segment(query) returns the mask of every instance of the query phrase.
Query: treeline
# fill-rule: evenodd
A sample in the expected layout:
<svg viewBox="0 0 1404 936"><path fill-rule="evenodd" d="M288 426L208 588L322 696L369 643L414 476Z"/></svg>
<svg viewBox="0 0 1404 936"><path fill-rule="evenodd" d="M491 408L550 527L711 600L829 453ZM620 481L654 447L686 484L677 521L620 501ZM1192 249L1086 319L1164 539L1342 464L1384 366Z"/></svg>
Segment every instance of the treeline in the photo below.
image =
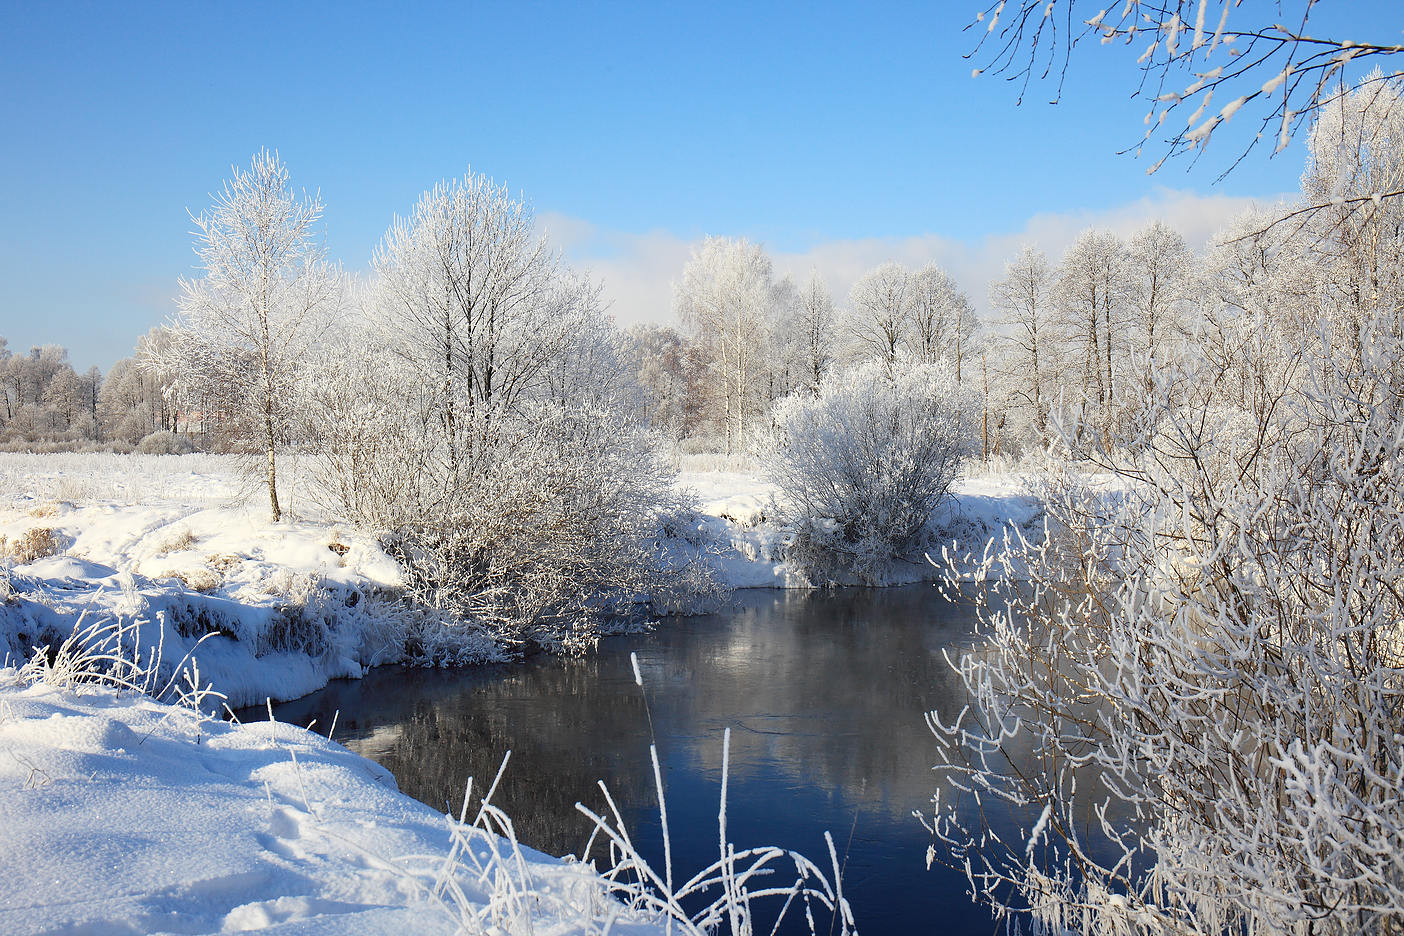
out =
<svg viewBox="0 0 1404 936"><path fill-rule="evenodd" d="M1270 211L1244 214L1198 254L1170 227L1155 221L1125 239L1105 230L1085 230L1058 259L1026 245L988 285L985 315L978 317L965 286L935 264L913 270L890 262L869 271L836 298L817 269L801 282L778 274L763 247L740 238L708 237L694 252L673 286L677 326L639 325L622 332L608 320L597 285L564 267L545 243L512 231L517 268L501 274L489 233L521 206L476 191L480 178L435 192L423 210L440 212L393 226L365 279L356 282L335 270L291 280L312 293L276 297L279 303L308 306L260 357L253 342L222 350L209 344L210 334L231 334L218 318L228 296L191 291L185 309L207 308L204 339L164 327L154 329L104 377L94 369L78 375L58 346L13 355L0 343L0 445L140 445L156 451L173 445L257 452L336 437L335 414L362 392L346 382L379 379L380 362L359 378L352 360L370 350L417 369L415 420L436 419L446 426L446 458L456 460L472 416L532 400L608 398L616 415L661 434L673 451L745 451L770 427L775 403L796 392L818 396L824 379L872 360L890 367L941 362L980 401L978 450L986 457L1041 450L1058 438L1053 422L1085 434L1109 434L1146 409L1156 373L1192 349L1216 359L1221 381L1249 406L1265 362L1283 358L1282 347L1375 296L1393 294L1397 220L1393 204L1331 203L1345 178L1395 173L1393 149L1363 144L1354 148L1318 146L1303 175L1303 200L1325 207L1283 223ZM1359 134L1368 104L1348 95L1329 118ZM483 275L519 277L520 294L475 298ZM1287 330L1259 348L1242 334L1264 316ZM315 369L335 388L320 398L302 399L299 392ZM462 271L435 284L425 271L431 254ZM252 385L263 388L263 404L227 397ZM476 234L459 218L477 213L491 220ZM463 289L476 284L452 302L429 294ZM271 369L261 377L250 370L258 359ZM467 401L453 401L461 382ZM334 317L355 328L326 325Z"/></svg>
<svg viewBox="0 0 1404 936"><path fill-rule="evenodd" d="M162 332L155 329L139 342L136 354L118 361L105 376L96 365L79 374L69 360L68 351L58 344L32 348L26 353L12 353L5 338L0 336L0 449L45 451L91 449L156 452L189 451L216 441L204 433L204 424L190 425L191 414L181 412L167 393L159 370L139 365L145 347L161 340ZM177 437L177 433L189 433L193 427L202 433L194 438Z"/></svg>
<svg viewBox="0 0 1404 936"><path fill-rule="evenodd" d="M889 262L862 275L842 301L835 301L817 270L802 285L776 276L765 250L742 239L710 238L694 253L675 286L675 305L682 327L638 326L630 332L638 369L635 377L650 393L652 421L677 442L731 452L747 446L779 400L799 390L817 396L825 377L870 360L890 367L942 363L952 369L956 382L981 397L981 449L984 454L1016 454L1048 443L1050 414L1067 410L1100 422L1137 403L1157 362L1196 335L1206 292L1226 295L1236 254L1228 247L1196 259L1181 234L1155 221L1125 241L1110 232L1088 230L1078 237L1059 264L1031 246L1009 261L1003 276L988 285L990 318L982 322L967 294L948 272L933 264L914 270Z"/></svg>

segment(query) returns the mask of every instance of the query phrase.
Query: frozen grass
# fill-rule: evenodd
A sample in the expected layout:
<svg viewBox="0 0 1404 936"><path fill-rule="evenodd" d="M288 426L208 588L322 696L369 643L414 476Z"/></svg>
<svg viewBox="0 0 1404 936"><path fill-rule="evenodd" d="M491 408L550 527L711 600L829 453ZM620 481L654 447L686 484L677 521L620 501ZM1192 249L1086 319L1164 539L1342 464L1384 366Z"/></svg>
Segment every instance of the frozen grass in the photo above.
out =
<svg viewBox="0 0 1404 936"><path fill-rule="evenodd" d="M46 646L35 649L31 658L15 672L15 681L24 684L40 683L70 691L90 686L99 686L140 694L188 708L199 717L207 716L206 706L214 700L224 701L225 697L203 682L191 648L173 668L164 666L164 641L159 638L154 645L143 646L141 635L143 620L120 615L82 614L78 619L71 634L56 648ZM0 586L0 597L10 590L7 574Z"/></svg>
<svg viewBox="0 0 1404 936"><path fill-rule="evenodd" d="M5 558L19 564L25 564L57 554L64 547L59 537L51 527L35 526L26 529L12 540L0 534L0 558Z"/></svg>
<svg viewBox="0 0 1404 936"><path fill-rule="evenodd" d="M674 459L674 466L679 473L736 473L759 474L759 463L753 455L743 452L728 455L722 452L703 452L691 453L679 452Z"/></svg>
<svg viewBox="0 0 1404 936"><path fill-rule="evenodd" d="M601 873L611 896L633 911L642 912L669 931L694 936L722 932L738 936L778 931L788 916L801 913L810 933L857 934L851 909L842 892L842 868L830 833L824 833L832 877L800 853L768 845L739 850L728 840L727 816L730 728L723 735L722 773L718 825L719 858L680 883L675 882L666 804L656 746L650 748L665 848L662 874L641 856L622 820L618 806L603 783L599 783L610 812L602 817L577 802L576 808L594 824L591 842L600 834L609 842L610 867Z"/></svg>

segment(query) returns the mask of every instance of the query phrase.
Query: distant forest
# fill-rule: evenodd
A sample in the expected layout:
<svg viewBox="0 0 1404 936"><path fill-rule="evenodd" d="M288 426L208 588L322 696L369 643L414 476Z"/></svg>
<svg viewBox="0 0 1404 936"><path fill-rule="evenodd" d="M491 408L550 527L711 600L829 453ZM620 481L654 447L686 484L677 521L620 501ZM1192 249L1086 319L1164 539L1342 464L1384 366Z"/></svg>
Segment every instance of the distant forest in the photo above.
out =
<svg viewBox="0 0 1404 936"><path fill-rule="evenodd" d="M205 428L177 410L164 388L162 376L157 370L138 366L136 355L117 361L105 376L96 365L81 373L76 371L64 347L50 344L20 352L14 352L0 335L0 451L49 451L99 449L161 453L191 451L197 447L190 430ZM139 342L138 349L161 339L161 330L154 330ZM201 448L217 440L202 437Z"/></svg>

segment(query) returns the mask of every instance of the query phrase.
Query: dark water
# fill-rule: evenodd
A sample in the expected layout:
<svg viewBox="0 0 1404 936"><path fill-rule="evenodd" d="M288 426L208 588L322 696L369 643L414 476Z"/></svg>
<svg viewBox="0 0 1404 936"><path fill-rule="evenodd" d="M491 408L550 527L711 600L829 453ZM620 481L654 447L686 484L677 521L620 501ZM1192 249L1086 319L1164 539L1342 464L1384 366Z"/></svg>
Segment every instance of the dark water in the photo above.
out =
<svg viewBox="0 0 1404 936"><path fill-rule="evenodd" d="M359 681L340 681L311 696L275 707L278 719L326 728L339 710L335 739L390 768L405 792L440 810L457 812L469 776L480 794L509 749L512 760L494 801L513 817L522 842L553 854L579 853L590 829L574 803L604 811L596 780L605 781L625 815L630 834L657 869L663 864L648 743L656 735L663 767L675 868L683 879L715 859L723 728L732 728L728 822L736 847L776 845L799 851L827 868L823 831L830 830L846 867L843 884L863 933L992 933L990 912L969 902L962 875L924 863L929 836L912 815L931 801L934 739L922 721L925 711L958 712L965 695L941 652L970 646L974 611L943 601L929 585L908 588L805 593L761 591L737 593L728 613L666 622L651 634L607 639L595 655L581 659L539 657L520 664L455 671L381 668ZM635 685L629 651L637 651L645 688Z"/></svg>

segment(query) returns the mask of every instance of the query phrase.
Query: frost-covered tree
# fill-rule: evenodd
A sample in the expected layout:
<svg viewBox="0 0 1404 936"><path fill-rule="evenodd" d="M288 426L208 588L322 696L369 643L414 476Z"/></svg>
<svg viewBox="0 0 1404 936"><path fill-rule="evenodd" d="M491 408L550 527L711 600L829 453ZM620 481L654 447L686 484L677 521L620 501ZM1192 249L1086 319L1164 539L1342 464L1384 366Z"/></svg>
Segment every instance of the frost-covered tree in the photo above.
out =
<svg viewBox="0 0 1404 936"><path fill-rule="evenodd" d="M1040 931L1135 934L1388 934L1404 929L1404 747L1398 742L1404 707L1399 569L1404 566L1404 486L1404 310L1365 291L1343 291L1334 264L1338 257L1311 227L1259 215L1241 219L1218 239L1196 334L1151 369L1145 403L1097 435L1063 431L1061 441L1077 460L1101 469L1092 484L1066 466L1046 477L1047 526L977 572L1000 571L981 613L982 644L958 663L972 703L961 712L932 713L931 726L941 740L929 859L962 869L975 895L1006 915L1027 915ZM1394 277L1399 261L1387 247L1360 266Z"/></svg>
<svg viewBox="0 0 1404 936"><path fill-rule="evenodd" d="M891 365L877 359L834 373L824 380L817 396L800 391L777 404L764 459L764 472L780 489L781 520L790 530L786 557L816 581L853 580L878 584L893 561L905 559L972 448L975 403L972 394L957 384L950 367L903 360Z"/></svg>
<svg viewBox="0 0 1404 936"><path fill-rule="evenodd" d="M138 366L134 357L119 359L110 369L99 393L98 415L101 434L104 440L125 442L134 444L149 433L160 428L160 410L161 396L159 382Z"/></svg>
<svg viewBox="0 0 1404 936"><path fill-rule="evenodd" d="M1332 324L1348 335L1357 331L1360 313L1397 302L1404 287L1404 200L1396 198L1369 200L1371 193L1404 191L1404 86L1397 77L1387 79L1377 73L1356 89L1339 92L1321 106L1318 118L1307 139L1309 158L1302 180L1304 202L1322 206L1302 218L1303 230L1292 235L1299 243L1309 237L1309 247L1333 288L1327 297L1332 306Z"/></svg>
<svg viewBox="0 0 1404 936"><path fill-rule="evenodd" d="M538 231L529 207L491 180L472 174L426 192L408 217L396 221L375 256L373 280L354 291L355 303L314 369L310 404L321 500L359 522L379 527L404 569L410 593L457 625L445 633L472 636L476 625L507 647L540 646L577 652L590 646L611 617L667 610L689 593L710 588L705 567L673 560L664 550L662 529L685 505L674 489L656 439L640 417L644 398L628 367L629 344L603 312L597 286L564 266ZM456 640L445 636L442 648L451 660Z"/></svg>
<svg viewBox="0 0 1404 936"><path fill-rule="evenodd" d="M34 347L26 354L10 354L4 345L0 343L0 438L15 444L41 442L51 445L72 444L95 437L96 428L92 416L91 393L88 377L78 375L69 360L67 349L57 345Z"/></svg>
<svg viewBox="0 0 1404 936"><path fill-rule="evenodd" d="M1125 254L1127 347L1139 376L1132 375L1131 383L1149 387L1151 374L1166 357L1169 346L1185 337L1194 285L1193 258L1183 236L1161 221L1156 221L1136 233L1127 245Z"/></svg>
<svg viewBox="0 0 1404 936"><path fill-rule="evenodd" d="M318 196L296 195L289 186L288 171L276 154L264 150L254 155L247 170L236 167L209 209L194 219L201 278L182 280L178 315L171 321L172 353L161 365L180 374L181 382L212 402L240 439L262 457L271 517L276 523L282 516L278 490L277 458L294 434L299 403L300 373L341 293L340 274L326 263L316 228L323 208Z"/></svg>
<svg viewBox="0 0 1404 936"><path fill-rule="evenodd" d="M1257 419L1277 405L1285 391L1297 378L1300 360L1296 349L1320 336L1322 299L1328 287L1322 280L1324 271L1302 249L1290 226L1272 224L1273 215L1251 210L1233 221L1217 238L1205 262L1209 301L1201 303L1193 343L1194 351L1213 363L1222 395L1233 406L1254 413Z"/></svg>
<svg viewBox="0 0 1404 936"><path fill-rule="evenodd" d="M409 216L395 221L373 259L380 333L391 350L410 364L435 391L434 410L450 488L461 474L475 471L473 463L489 447L496 424L530 394L542 388L550 364L597 311L598 293L593 286L567 275L559 260L535 229L531 208L489 178L471 172L462 179L441 183L423 195Z"/></svg>
<svg viewBox="0 0 1404 936"><path fill-rule="evenodd" d="M671 327L645 323L631 327L627 334L631 367L634 378L643 390L644 422L676 444L694 432L701 418L699 401L699 369L692 347L685 337Z"/></svg>
<svg viewBox="0 0 1404 936"><path fill-rule="evenodd" d="M306 397L314 498L334 513L374 529L391 530L430 511L443 508L446 500L440 449L434 444L442 423L436 408L439 387L402 356L388 352L376 319L367 311L368 291L362 285L352 290L351 313L323 339L322 352L313 361L306 375L308 386Z"/></svg>
<svg viewBox="0 0 1404 936"><path fill-rule="evenodd" d="M1083 402L1105 419L1111 415L1118 374L1114 363L1120 353L1119 328L1122 324L1126 293L1124 250L1121 240L1111 233L1089 230L1082 233L1068 249L1059 267L1054 293L1062 334L1070 349L1077 349Z"/></svg>
<svg viewBox="0 0 1404 936"><path fill-rule="evenodd" d="M1040 446L1048 440L1048 414L1055 401L1051 384L1056 368L1054 308L1052 303L1053 275L1045 254L1026 244L1017 257L1006 264L1003 277L990 283L989 292L991 307L1002 317L1000 323L1006 329L995 343L1010 379L1011 397L1027 409L1035 440Z"/></svg>
<svg viewBox="0 0 1404 936"><path fill-rule="evenodd" d="M764 407L765 369L764 356L776 301L776 291L771 260L762 247L743 239L708 237L693 253L678 283L674 284L674 308L685 327L690 331L712 375L708 395L712 408L722 423L728 455L741 445Z"/></svg>
<svg viewBox="0 0 1404 936"><path fill-rule="evenodd" d="M909 276L908 282L908 319L905 342L917 360L929 363L945 360L953 365L957 382L962 381L962 367L971 355L979 322L967 296L944 270L933 263Z"/></svg>
<svg viewBox="0 0 1404 936"><path fill-rule="evenodd" d="M99 431L98 421L98 402L103 380L101 370L94 364L78 379L78 406L84 426L84 438L97 439Z"/></svg>
<svg viewBox="0 0 1404 936"><path fill-rule="evenodd" d="M53 431L68 432L75 429L83 413L80 378L70 365L55 370L42 391L41 402L50 415L49 423Z"/></svg>
<svg viewBox="0 0 1404 936"><path fill-rule="evenodd" d="M768 411L775 401L786 396L804 382L807 369L807 357L803 321L802 297L799 288L790 276L785 276L774 283L765 331L766 341L761 350L760 362L763 369L763 411Z"/></svg>
<svg viewBox="0 0 1404 936"><path fill-rule="evenodd" d="M812 271L810 277L800 291L795 326L799 339L803 386L815 395L834 363L836 315L831 294L817 271Z"/></svg>
<svg viewBox="0 0 1404 936"><path fill-rule="evenodd" d="M848 313L845 328L850 342L861 356L875 359L889 366L895 365L909 331L912 300L910 274L898 263L886 263L866 273L856 281L850 292Z"/></svg>
<svg viewBox="0 0 1404 936"><path fill-rule="evenodd" d="M1012 578L996 586L983 615L981 649L959 662L973 704L961 714L933 715L933 728L944 741L939 771L946 778L932 818L933 858L966 869L978 897L1054 931L1178 934L1273 933L1391 933L1404 924L1404 796L1404 749L1397 738L1404 708L1397 570L1404 561L1404 501L1397 466L1404 463L1404 325L1397 311L1366 318L1372 353L1361 362L1320 341L1296 347L1302 370L1270 409L1250 413L1219 397L1212 362L1184 360L1155 372L1151 408L1130 418L1122 443L1072 448L1117 476L1122 488L1112 496L1057 477L1049 485L1047 532L997 563ZM979 811L964 807L962 790L979 797Z"/></svg>

